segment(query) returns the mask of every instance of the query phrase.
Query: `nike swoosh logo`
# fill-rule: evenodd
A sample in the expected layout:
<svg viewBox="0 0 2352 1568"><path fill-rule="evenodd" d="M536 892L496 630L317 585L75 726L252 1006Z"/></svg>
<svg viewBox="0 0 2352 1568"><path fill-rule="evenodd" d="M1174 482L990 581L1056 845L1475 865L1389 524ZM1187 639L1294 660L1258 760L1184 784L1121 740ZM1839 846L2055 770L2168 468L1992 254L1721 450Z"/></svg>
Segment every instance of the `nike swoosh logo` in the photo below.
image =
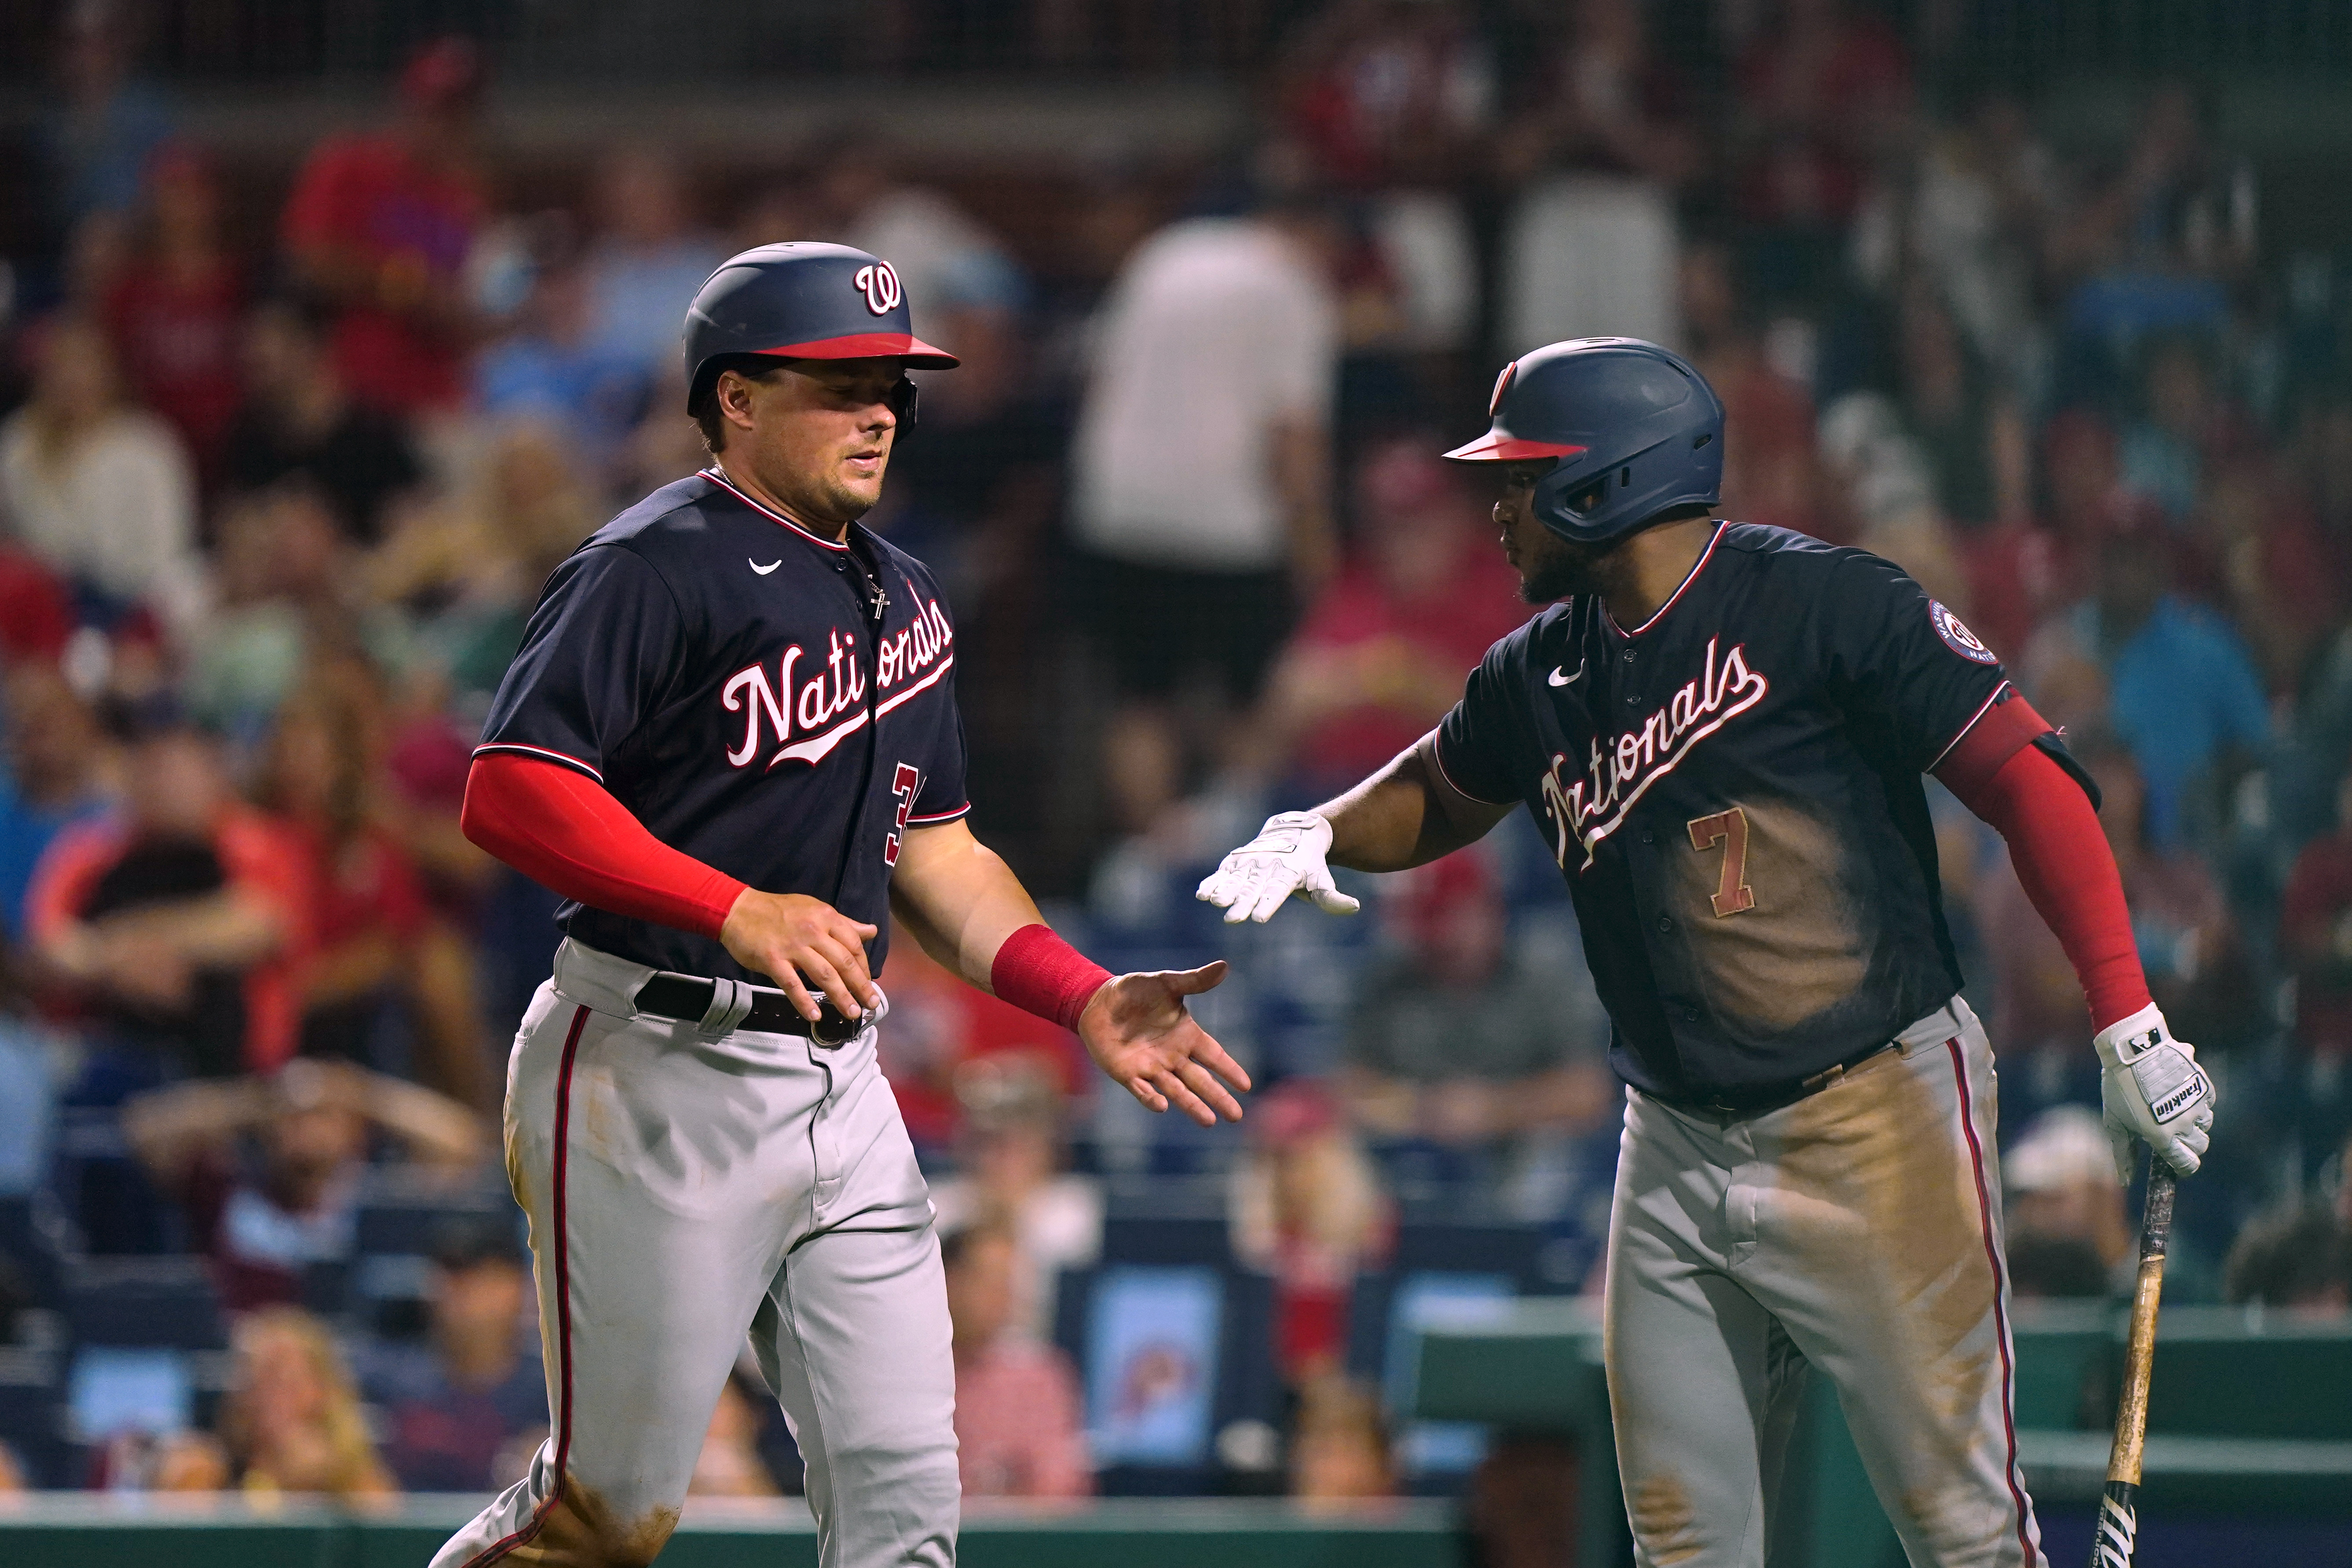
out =
<svg viewBox="0 0 2352 1568"><path fill-rule="evenodd" d="M781 558L763 566L747 559L747 563L756 574L764 576L780 567L782 563Z"/></svg>
<svg viewBox="0 0 2352 1568"><path fill-rule="evenodd" d="M1582 677L1587 668L1587 661L1580 661L1578 670L1572 674L1563 676L1559 667L1555 666L1549 675L1548 679L1549 685L1556 688L1570 685Z"/></svg>

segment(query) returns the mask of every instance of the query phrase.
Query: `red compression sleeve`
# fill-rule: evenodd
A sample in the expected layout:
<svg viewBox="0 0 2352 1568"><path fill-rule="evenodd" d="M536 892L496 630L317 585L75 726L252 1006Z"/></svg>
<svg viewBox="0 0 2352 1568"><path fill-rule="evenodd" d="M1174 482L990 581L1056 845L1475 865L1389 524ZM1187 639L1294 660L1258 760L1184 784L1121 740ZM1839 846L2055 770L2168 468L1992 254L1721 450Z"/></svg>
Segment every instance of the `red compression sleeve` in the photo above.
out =
<svg viewBox="0 0 2352 1568"><path fill-rule="evenodd" d="M2095 814L2083 789L2047 752L2029 743L2016 750L1988 776L1945 778L1964 805L2000 833L2010 847L2012 865L2031 902L2061 942L2085 991L2095 1028L2102 1029L2151 1005L2118 872Z"/></svg>
<svg viewBox="0 0 2352 1568"><path fill-rule="evenodd" d="M467 775L460 828L471 842L560 894L604 910L716 938L745 884L658 841L622 804L593 780L563 765L511 753L493 752L475 757Z"/></svg>
<svg viewBox="0 0 2352 1568"><path fill-rule="evenodd" d="M1096 992L1112 978L1109 973L1078 952L1041 922L1021 927L1005 939L991 965L991 985L995 996L1032 1014L1072 1029Z"/></svg>

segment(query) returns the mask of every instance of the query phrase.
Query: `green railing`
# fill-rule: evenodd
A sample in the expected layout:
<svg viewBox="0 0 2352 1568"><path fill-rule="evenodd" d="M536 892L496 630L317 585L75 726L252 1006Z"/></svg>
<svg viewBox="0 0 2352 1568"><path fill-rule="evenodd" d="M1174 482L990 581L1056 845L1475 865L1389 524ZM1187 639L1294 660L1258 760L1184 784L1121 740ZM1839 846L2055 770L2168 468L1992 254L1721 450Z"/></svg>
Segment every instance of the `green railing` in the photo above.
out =
<svg viewBox="0 0 2352 1568"><path fill-rule="evenodd" d="M2352 1322L2252 1314L2233 1309L2173 1309L2163 1313L2152 1379L2144 1508L2206 1517L2352 1520ZM1416 1413L1427 1418L1485 1421L1503 1430L1570 1435L1580 1451L1580 1563L1593 1568L1627 1562L1628 1539L1617 1481L1597 1310L1585 1300L1528 1300L1494 1323L1427 1331L1421 1339ZM2085 1511L2095 1506L2106 1462L2122 1318L2103 1304L2020 1310L2015 1336L2020 1456L2038 1503ZM1825 1378L1811 1378L1797 1426L1781 1521L1776 1522L1775 1560L1820 1568L1882 1568L1903 1560Z"/></svg>
<svg viewBox="0 0 2352 1568"><path fill-rule="evenodd" d="M1307 1511L1280 1501L1233 1500L1110 1500L1059 1510L976 1505L968 1510L959 1555L964 1568L1460 1568L1464 1559L1449 1505L1410 1500L1332 1512ZM0 1498L0 1563L10 1568L89 1568L94 1564L152 1564L170 1568L418 1568L485 1500L470 1497L418 1497L377 1509L347 1510L308 1500L259 1504L244 1497L118 1498L100 1494L37 1493ZM797 1501L695 1501L659 1561L667 1568L812 1568L818 1561L814 1525Z"/></svg>

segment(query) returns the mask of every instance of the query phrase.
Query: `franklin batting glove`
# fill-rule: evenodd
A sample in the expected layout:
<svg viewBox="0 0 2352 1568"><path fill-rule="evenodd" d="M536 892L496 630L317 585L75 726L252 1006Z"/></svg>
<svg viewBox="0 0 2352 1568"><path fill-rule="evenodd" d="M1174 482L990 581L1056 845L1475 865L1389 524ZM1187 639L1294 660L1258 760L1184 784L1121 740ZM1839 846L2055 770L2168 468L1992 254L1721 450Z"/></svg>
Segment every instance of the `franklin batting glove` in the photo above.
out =
<svg viewBox="0 0 2352 1568"><path fill-rule="evenodd" d="M1257 837L1226 855L1217 870L1200 884L1195 898L1226 909L1225 922L1266 921L1294 892L1305 894L1327 913L1350 914L1361 908L1358 900L1339 892L1325 859L1333 837L1329 820L1312 813L1281 813L1267 819Z"/></svg>
<svg viewBox="0 0 2352 1568"><path fill-rule="evenodd" d="M2123 1181L2128 1185L2132 1176L2132 1140L2145 1142L2180 1175L2195 1173L2209 1145L2217 1094L2210 1079L2196 1060L2193 1047L2172 1037L2159 1010L2152 1005L2099 1032L2094 1042L2103 1066L2102 1096L2104 1120Z"/></svg>

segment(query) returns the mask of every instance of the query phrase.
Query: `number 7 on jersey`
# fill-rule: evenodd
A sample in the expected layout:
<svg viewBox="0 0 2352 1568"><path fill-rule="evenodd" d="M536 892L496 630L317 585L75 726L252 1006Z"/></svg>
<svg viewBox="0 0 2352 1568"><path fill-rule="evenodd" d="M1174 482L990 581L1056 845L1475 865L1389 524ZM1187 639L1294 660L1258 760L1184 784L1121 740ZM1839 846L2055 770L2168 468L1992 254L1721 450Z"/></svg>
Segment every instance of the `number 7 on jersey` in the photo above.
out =
<svg viewBox="0 0 2352 1568"><path fill-rule="evenodd" d="M1749 835L1748 823L1743 809L1736 807L1691 820L1686 826L1694 848L1704 854L1720 842L1724 847L1724 858L1718 888L1709 900L1715 915L1719 918L1755 909L1757 897L1746 880L1746 864Z"/></svg>

